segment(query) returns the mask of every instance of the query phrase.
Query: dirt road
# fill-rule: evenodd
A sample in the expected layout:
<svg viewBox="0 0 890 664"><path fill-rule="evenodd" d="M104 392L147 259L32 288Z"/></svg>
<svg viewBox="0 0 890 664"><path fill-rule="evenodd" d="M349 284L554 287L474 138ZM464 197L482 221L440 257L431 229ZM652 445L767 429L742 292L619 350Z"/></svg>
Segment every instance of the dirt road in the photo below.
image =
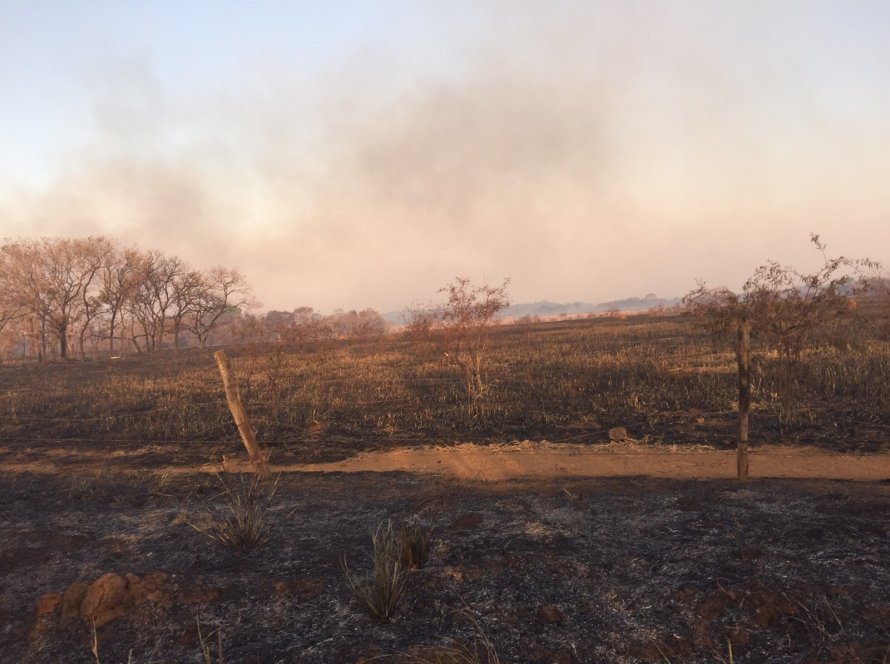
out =
<svg viewBox="0 0 890 664"><path fill-rule="evenodd" d="M634 446L592 446L525 442L511 445L484 445L464 444L446 447L407 448L383 452L364 453L349 459L333 463L277 466L272 470L287 472L383 472L400 471L488 481L501 481L516 478L643 476L679 479L715 479L736 477L736 454L732 451ZM750 476L760 478L813 478L873 481L890 479L890 455L856 455L825 452L808 448L771 446L756 449L751 453Z"/></svg>
<svg viewBox="0 0 890 664"><path fill-rule="evenodd" d="M384 451L362 453L341 461L313 464L273 463L270 470L275 473L400 472L437 475L465 480L500 481L521 478L598 477L640 476L675 479L720 479L736 477L735 452L700 447L656 446L626 443L597 446L526 441L521 443L488 445L462 444L443 446L407 447ZM750 471L752 478L796 478L871 481L890 480L890 454L842 454L806 447L758 446L751 452ZM106 452L55 448L31 451L27 455L7 453L0 447L0 471L46 473L86 471L99 465L123 471L140 472L158 465L144 463L148 450ZM238 472L248 468L241 455L233 455L221 463L196 464L192 462L163 464L159 466L173 473Z"/></svg>

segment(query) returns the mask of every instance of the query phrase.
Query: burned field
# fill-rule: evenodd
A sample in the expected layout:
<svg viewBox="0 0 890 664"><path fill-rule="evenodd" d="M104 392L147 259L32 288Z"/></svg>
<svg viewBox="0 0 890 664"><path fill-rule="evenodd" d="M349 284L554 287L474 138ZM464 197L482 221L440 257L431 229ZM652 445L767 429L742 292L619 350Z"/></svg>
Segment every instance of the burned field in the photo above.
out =
<svg viewBox="0 0 890 664"><path fill-rule="evenodd" d="M219 630L209 641L215 662L220 642L226 662L261 662L461 661L432 658L443 646L487 640L503 662L727 662L730 647L736 662L883 662L890 647L889 485L844 482L757 480L742 486L733 481L673 481L633 478L470 484L399 474L290 475L281 477L267 513L268 539L258 550L243 552L223 546L196 530L219 501L219 481L211 476L132 475L109 472L77 478L5 473L3 485L2 647L8 662L91 662L91 626L79 613L72 585L115 573L128 582L120 601L100 610L96 632L101 662L202 662L197 620L204 634ZM356 571L368 568L369 531L388 518L432 525L432 545L425 567L408 572L404 595L388 623L371 618L345 585L340 556Z"/></svg>
<svg viewBox="0 0 890 664"><path fill-rule="evenodd" d="M255 484L239 474L214 475L226 457L243 456L209 352L187 352L154 357L0 367L4 387L0 425L0 648L5 662L119 662L890 662L890 483L756 478L744 484L728 480L572 477L479 481L396 472L288 473ZM287 347L246 347L232 353L244 403L275 461L304 464L350 458L363 451L532 439L599 445L613 426L626 427L638 446L703 444L728 450L733 444L733 357L678 316L514 326L496 331L486 367L490 389L483 403L470 403L431 340L384 339ZM805 356L794 383L779 383L770 356L761 357L752 428L753 445L782 442L855 454L887 451L887 346L877 322L849 345L827 344ZM430 529L428 558L422 567L404 572L404 591L388 621L372 617L345 581L343 558L354 575L369 570L370 533L389 520ZM244 487L254 487L265 527L254 548L241 550L211 537Z"/></svg>
<svg viewBox="0 0 890 664"><path fill-rule="evenodd" d="M404 336L288 345L251 345L226 350L232 358L242 398L259 437L272 448L273 459L306 462L342 459L364 450L455 442L505 442L524 439L601 444L612 427L625 427L633 438L657 443L732 447L735 440L737 394L734 353L684 317L674 314L513 325L494 328L483 369L487 389L483 399L469 400L457 370L445 361L436 337L413 339ZM152 445L159 458L199 461L240 448L211 351L192 350L94 361L0 366L0 437L5 451L39 451L42 445L64 443L73 452L88 450L129 452ZM751 442L815 445L839 451L887 451L890 433L890 324L883 309L864 312L825 333L788 374L781 359L768 352L755 353Z"/></svg>

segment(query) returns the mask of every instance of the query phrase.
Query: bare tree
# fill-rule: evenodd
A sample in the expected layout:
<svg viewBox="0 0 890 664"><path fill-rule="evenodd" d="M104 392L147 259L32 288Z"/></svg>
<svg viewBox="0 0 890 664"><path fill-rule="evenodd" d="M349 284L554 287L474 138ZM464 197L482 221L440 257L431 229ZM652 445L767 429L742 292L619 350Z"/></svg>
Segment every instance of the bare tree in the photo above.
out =
<svg viewBox="0 0 890 664"><path fill-rule="evenodd" d="M78 251L80 255L83 286L80 293L80 309L81 315L78 339L78 347L80 358L84 359L86 354L85 343L85 338L94 321L106 312L106 305L101 298L101 272L109 257L114 254L115 249L112 241L104 237L95 237L79 242Z"/></svg>
<svg viewBox="0 0 890 664"><path fill-rule="evenodd" d="M443 354L446 360L460 370L467 395L474 401L483 398L488 388L483 371L484 361L495 316L511 304L508 293L509 279L505 279L499 287L473 285L468 278L459 277L438 292L447 294L447 302L439 307L428 309L415 319L423 322L418 327L440 328L442 333Z"/></svg>
<svg viewBox="0 0 890 664"><path fill-rule="evenodd" d="M335 326L332 322L332 317L327 317L316 311L311 307L303 306L295 309L291 312L288 325L283 330L279 337L283 340L290 342L307 342L333 338L336 334Z"/></svg>
<svg viewBox="0 0 890 664"><path fill-rule="evenodd" d="M202 348L206 346L211 333L226 323L226 316L244 307L251 308L257 306L252 296L249 284L243 274L235 268L214 267L202 275L203 287L198 298L195 300L190 329L194 333Z"/></svg>
<svg viewBox="0 0 890 664"><path fill-rule="evenodd" d="M3 283L4 299L8 308L15 316L25 318L25 335L33 343L38 360L42 361L46 356L47 347L46 336L48 325L50 306L40 258L40 250L38 244L33 242L18 241L6 244L2 247L0 273Z"/></svg>
<svg viewBox="0 0 890 664"><path fill-rule="evenodd" d="M181 333L189 317L197 314L200 308L202 300L206 298L206 283L200 272L189 270L184 270L174 276L171 285L172 293L170 319L172 326L173 345L174 351L179 351L181 340Z"/></svg>
<svg viewBox="0 0 890 664"><path fill-rule="evenodd" d="M137 276L138 287L129 301L130 312L139 325L131 325L131 339L138 352L142 350L138 339L145 340L145 350L150 352L162 349L168 320L173 304L175 293L174 283L189 269L179 257L168 257L157 251L150 251L142 255Z"/></svg>
<svg viewBox="0 0 890 664"><path fill-rule="evenodd" d="M115 341L118 324L122 324L126 306L134 296L139 286L138 279L141 269L142 257L136 249L127 249L121 250L116 247L107 254L100 269L99 278L100 285L97 297L104 308L107 318L109 346L109 351L112 356L115 352Z"/></svg>
<svg viewBox="0 0 890 664"><path fill-rule="evenodd" d="M9 302L0 300L0 333L4 330L8 324L24 316L24 309L14 301Z"/></svg>
<svg viewBox="0 0 890 664"><path fill-rule="evenodd" d="M852 298L868 288L868 274L880 266L868 259L829 258L819 236L812 233L810 240L822 256L822 266L807 274L771 260L759 267L744 285L740 295L726 289L710 290L702 283L683 298L690 312L699 318L703 325L716 336L733 331L738 366L739 408L738 479L746 479L748 471L747 453L751 394L751 334L756 332L759 343L766 348L777 352L783 360L785 375L781 383L785 388L781 396L786 410L790 408L793 398L791 388L794 368L804 350L819 330L838 318L849 314L855 308L850 305Z"/></svg>
<svg viewBox="0 0 890 664"><path fill-rule="evenodd" d="M25 316L27 312L27 308L21 293L17 287L14 278L16 263L13 253L5 244L0 250L0 332L4 331L8 324Z"/></svg>
<svg viewBox="0 0 890 664"><path fill-rule="evenodd" d="M60 357L64 359L68 357L68 336L70 328L80 314L80 296L85 286L85 274L82 261L83 255L75 242L67 240L43 240L38 254L44 287L49 306L48 317L49 325L57 337Z"/></svg>
<svg viewBox="0 0 890 664"><path fill-rule="evenodd" d="M42 359L46 353L46 335L49 330L57 339L60 358L67 358L69 353L69 337L75 324L82 319L84 298L96 269L90 248L97 240L92 237L85 240L59 239L44 239L37 241L11 243L3 247L3 289L11 307L18 314L24 311L35 319L36 324L31 326L39 337L38 357Z"/></svg>
<svg viewBox="0 0 890 664"><path fill-rule="evenodd" d="M268 340L268 332L261 319L257 316L253 314L245 312L237 312L233 317L233 322L230 328L230 335L232 340L240 344L261 343Z"/></svg>
<svg viewBox="0 0 890 664"><path fill-rule="evenodd" d="M404 309L401 315L404 325L403 331L406 337L414 341L427 341L432 338L434 329L438 324L438 318L436 310L413 305Z"/></svg>
<svg viewBox="0 0 890 664"><path fill-rule="evenodd" d="M822 256L822 266L810 273L803 273L793 268L771 261L759 268L745 284L742 302L748 310L764 341L777 350L789 367L799 361L802 352L818 332L834 320L847 316L854 306L851 299L868 289L870 274L879 268L879 264L868 259L829 258L818 234L812 234L810 240Z"/></svg>

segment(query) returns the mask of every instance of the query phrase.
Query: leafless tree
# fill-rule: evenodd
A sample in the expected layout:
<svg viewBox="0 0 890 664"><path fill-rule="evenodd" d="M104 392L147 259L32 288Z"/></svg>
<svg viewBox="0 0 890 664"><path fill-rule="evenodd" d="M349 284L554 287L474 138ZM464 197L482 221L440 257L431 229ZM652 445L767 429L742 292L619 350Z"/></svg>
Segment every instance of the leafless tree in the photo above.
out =
<svg viewBox="0 0 890 664"><path fill-rule="evenodd" d="M7 305L17 316L23 312L35 320L31 327L38 336L38 355L41 360L46 354L46 337L48 332L56 336L60 358L67 358L69 353L69 338L75 325L82 319L84 299L97 269L90 249L99 239L47 239L11 243L3 246L3 290L6 294Z"/></svg>
<svg viewBox="0 0 890 664"><path fill-rule="evenodd" d="M744 286L744 303L765 342L773 346L789 366L799 361L802 352L818 332L837 319L846 317L855 307L853 298L867 290L872 273L879 268L879 264L868 259L849 259L842 256L833 258L827 257L826 248L818 235L812 234L811 241L822 256L822 265L811 273L803 273L793 268L771 261L759 268Z"/></svg>
<svg viewBox="0 0 890 664"><path fill-rule="evenodd" d="M0 248L0 333L4 330L9 324L27 315L27 308L21 293L16 287L13 277L16 262L12 251L6 245Z"/></svg>
<svg viewBox="0 0 890 664"><path fill-rule="evenodd" d="M19 241L6 244L2 247L0 273L3 283L4 300L12 316L25 318L25 333L35 348L38 359L42 361L46 357L47 345L46 339L50 308L41 266L39 245L34 242Z"/></svg>
<svg viewBox="0 0 890 664"><path fill-rule="evenodd" d="M809 274L771 260L759 267L744 285L740 295L724 288L712 290L702 283L683 298L690 312L715 335L735 332L739 388L739 479L747 477L747 450L751 386L751 364L750 345L753 337L766 349L776 351L783 360L782 398L784 411L789 412L794 401L793 372L803 352L812 341L819 330L853 311L853 298L868 288L868 276L880 265L868 259L829 258L819 236L812 233L810 240L822 257L822 264Z"/></svg>
<svg viewBox="0 0 890 664"><path fill-rule="evenodd" d="M248 312L242 312L240 311L235 313L232 324L230 328L230 335L232 340L240 344L260 343L269 340L267 331L260 317Z"/></svg>
<svg viewBox="0 0 890 664"><path fill-rule="evenodd" d="M78 348L81 359L86 357L85 339L95 320L106 313L106 306L100 297L101 291L101 273L109 258L114 254L115 248L113 243L110 239L103 237L95 237L80 241L78 249L80 255L83 287L80 292L80 329L78 337Z"/></svg>
<svg viewBox="0 0 890 664"><path fill-rule="evenodd" d="M413 341L428 341L432 339L433 333L438 324L438 312L434 309L426 308L415 306L411 306L404 309L401 315L404 325L403 331L406 336Z"/></svg>
<svg viewBox="0 0 890 664"><path fill-rule="evenodd" d="M151 352L162 348L168 321L175 295L175 281L189 270L185 263L179 257L169 257L157 251L150 251L141 255L137 278L138 287L129 301L129 311L135 320L131 325L131 341L138 352L143 350L138 340L144 340L146 351Z"/></svg>
<svg viewBox="0 0 890 664"><path fill-rule="evenodd" d="M185 269L176 274L171 283L172 297L169 318L172 327L173 347L174 351L179 351L181 343L181 334L190 317L198 315L202 303L207 297L207 286L202 273L193 270Z"/></svg>
<svg viewBox="0 0 890 664"><path fill-rule="evenodd" d="M111 355L115 354L115 342L118 325L122 324L126 306L133 298L139 286L138 279L141 272L142 258L138 251L134 249L121 249L115 247L106 256L99 273L99 291L97 298L104 308L107 318L109 349Z"/></svg>
<svg viewBox="0 0 890 664"><path fill-rule="evenodd" d="M243 307L251 308L257 306L246 278L240 271L234 268L216 267L202 274L200 296L195 300L190 329L195 335L201 347L205 347L212 332L225 324L229 315Z"/></svg>
<svg viewBox="0 0 890 664"><path fill-rule="evenodd" d="M511 304L508 292L509 279L505 279L500 286L474 285L469 278L457 277L454 281L438 291L447 295L447 301L442 305L417 312L413 321L418 329L430 330L437 329L441 332L444 359L460 370L467 395L474 401L482 400L489 386L484 375L483 367L491 330L496 315Z"/></svg>

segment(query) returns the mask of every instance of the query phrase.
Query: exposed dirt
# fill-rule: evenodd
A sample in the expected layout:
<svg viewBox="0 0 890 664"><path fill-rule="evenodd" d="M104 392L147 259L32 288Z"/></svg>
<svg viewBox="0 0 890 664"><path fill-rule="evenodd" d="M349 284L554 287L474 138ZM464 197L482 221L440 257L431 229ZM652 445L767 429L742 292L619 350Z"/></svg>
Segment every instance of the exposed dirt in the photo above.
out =
<svg viewBox="0 0 890 664"><path fill-rule="evenodd" d="M296 472L384 472L401 471L426 474L433 473L466 480L497 481L522 478L595 477L640 476L679 479L705 479L732 478L736 476L736 457L734 452L705 449L651 447L623 444L598 446L525 442L520 444L482 446L470 444L447 447L407 448L384 452L362 453L353 458L333 463L273 466L273 471ZM799 447L764 447L751 452L750 471L752 476L766 478L810 478L864 480L890 479L890 454L846 455Z"/></svg>
<svg viewBox="0 0 890 664"><path fill-rule="evenodd" d="M480 445L466 443L448 446L405 447L386 451L364 452L345 460L317 463L271 463L271 473L344 472L404 472L441 475L457 479L493 482L515 479L575 477L616 477L639 476L673 479L730 479L736 476L736 457L734 451L710 449L705 447L640 445L632 441L593 446L573 444L523 441L519 443ZM759 446L752 449L750 455L750 475L761 478L826 479L866 481L890 480L890 454L870 454L834 453L810 447L780 446ZM88 470L98 465L125 471L138 463L137 473L149 467L150 449L137 449L130 453L120 451L111 455L103 451L51 448L23 453L9 453L0 448L0 472L57 473L63 466L68 472ZM220 463L182 463L166 468L170 472L180 474L250 471L250 467L240 455L221 455Z"/></svg>
<svg viewBox="0 0 890 664"><path fill-rule="evenodd" d="M812 450L755 450L750 467L755 478L793 472L848 479L759 479L737 484L732 453L701 449L675 451L622 444L592 449L575 446L522 443L496 447L459 446L367 454L335 464L296 466L280 476L269 514L270 540L261 550L245 554L217 545L188 524L206 524L209 508L221 503L217 464L160 467L150 449L116 456L40 450L4 454L0 471L0 660L14 662L92 662L89 623L82 618L84 598L98 596L105 612L97 631L101 662L201 662L197 618L204 634L219 628L227 662L318 662L407 661L399 656L453 640L471 644L477 629L461 608L479 620L504 662L729 662L729 646L735 662L890 662L890 488L887 456L828 455ZM344 583L338 557L345 554L352 569L363 569L370 531L386 517L432 524L436 541L427 567L411 572L406 595L391 622L380 624L365 614Z"/></svg>

